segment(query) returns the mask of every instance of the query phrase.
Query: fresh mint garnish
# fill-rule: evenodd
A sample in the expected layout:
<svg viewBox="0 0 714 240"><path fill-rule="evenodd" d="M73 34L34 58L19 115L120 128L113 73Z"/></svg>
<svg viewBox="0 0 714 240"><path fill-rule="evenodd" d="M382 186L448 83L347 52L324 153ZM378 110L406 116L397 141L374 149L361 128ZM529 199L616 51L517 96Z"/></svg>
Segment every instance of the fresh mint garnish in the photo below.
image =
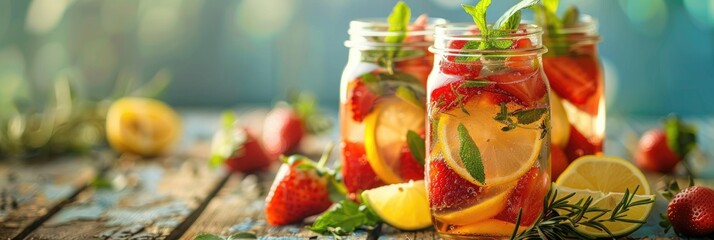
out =
<svg viewBox="0 0 714 240"><path fill-rule="evenodd" d="M389 27L388 31L396 34L385 37L385 43L400 43L404 41L408 27L411 16L411 12L409 6L405 3L403 1L399 1L394 7L391 13L388 18Z"/></svg>
<svg viewBox="0 0 714 240"><path fill-rule="evenodd" d="M396 96L404 101L408 102L417 107L421 108L425 108L424 103L417 98L417 93L411 88L403 85L398 87L395 92L395 96Z"/></svg>
<svg viewBox="0 0 714 240"><path fill-rule="evenodd" d="M472 177L483 184L485 184L485 175L483 163L481 154L478 148L473 140L469 134L465 126L461 122L457 128L459 136L459 141L461 144L459 151L459 155L464 165L464 166Z"/></svg>
<svg viewBox="0 0 714 240"><path fill-rule="evenodd" d="M494 83L489 81L483 80L466 80L461 86L461 88L476 88L485 87L492 84Z"/></svg>
<svg viewBox="0 0 714 240"><path fill-rule="evenodd" d="M512 130L518 127L537 130L541 130L540 140L546 137L549 126L546 123L549 117L548 110L545 108L521 109L515 110L513 112L509 112L505 103L501 103L501 107L500 110L493 119L505 125L500 129L505 132ZM539 125L535 127L527 126L534 123L541 119L543 119ZM542 118L545 116L545 119Z"/></svg>
<svg viewBox="0 0 714 240"><path fill-rule="evenodd" d="M353 232L360 227L373 227L379 222L379 218L365 205L358 204L348 200L343 200L335 205L334 208L320 215L309 229L314 232L322 234L330 233L336 236L346 235L347 234Z"/></svg>
<svg viewBox="0 0 714 240"><path fill-rule="evenodd" d="M413 131L409 130L407 133L407 142L410 152L416 161L422 165L426 164L425 163L425 141L420 135Z"/></svg>
<svg viewBox="0 0 714 240"><path fill-rule="evenodd" d="M541 0L522 0L508 10L498 19L494 25L494 27L505 30L510 30L517 29L520 23L521 11L523 9L531 7L537 4Z"/></svg>
<svg viewBox="0 0 714 240"><path fill-rule="evenodd" d="M487 10L491 3L491 0L481 0L474 6L462 4L462 8L469 14L471 15L476 25L479 29L483 40L479 42L468 43L461 49L476 49L480 50L501 49L509 49L513 44L513 42L509 40L499 40L493 38L503 37L507 35L509 30L518 29L521 19L521 10L531 7L537 4L540 0L523 0L512 7L507 11L489 28L486 20ZM454 60L457 62L470 62L478 59L474 57L458 57ZM477 43L478 47L474 48Z"/></svg>
<svg viewBox="0 0 714 240"><path fill-rule="evenodd" d="M579 12L577 8L573 6L570 6L564 13L562 21L562 25L567 27L577 25L578 21L579 23L580 16Z"/></svg>

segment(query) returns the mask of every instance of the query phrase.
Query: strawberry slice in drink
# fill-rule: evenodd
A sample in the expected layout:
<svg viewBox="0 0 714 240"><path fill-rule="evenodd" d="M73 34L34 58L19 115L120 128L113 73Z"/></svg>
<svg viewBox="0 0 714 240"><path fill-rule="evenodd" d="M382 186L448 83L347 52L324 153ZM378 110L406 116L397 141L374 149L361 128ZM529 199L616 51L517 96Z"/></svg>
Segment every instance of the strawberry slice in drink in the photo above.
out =
<svg viewBox="0 0 714 240"><path fill-rule="evenodd" d="M506 209L497 215L496 219L515 223L518 217L519 212L523 209L520 225L523 226L528 226L534 223L542 211L543 205L543 199L549 190L550 178L547 174L542 173L538 167L534 167L520 178L515 188L511 193L507 201L507 205Z"/></svg>
<svg viewBox="0 0 714 240"><path fill-rule="evenodd" d="M366 157L364 145L360 143L355 143L342 140L342 154L343 158L342 169L343 181L349 193L357 193L369 189L385 185L383 181L376 175Z"/></svg>
<svg viewBox="0 0 714 240"><path fill-rule="evenodd" d="M529 106L533 103L543 98L547 92L547 88L538 71L533 69L530 71L510 71L487 76L488 80L495 82L497 87L509 93L519 99L522 105Z"/></svg>
<svg viewBox="0 0 714 240"><path fill-rule="evenodd" d="M486 97L494 104L498 105L512 101L517 101L516 97L496 87L496 84L490 84L480 87L469 86L469 80L461 80L449 83L437 88L431 92L430 100L431 105L439 109L439 111L445 112L465 104L473 98L480 96L481 98Z"/></svg>
<svg viewBox="0 0 714 240"><path fill-rule="evenodd" d="M440 71L445 74L459 76L465 79L474 79L478 77L483 67L482 63L476 60L470 61L462 60L458 57L454 55L447 55L443 60L439 61ZM453 40L449 45L449 49L455 50L456 49L461 49L469 42L464 40Z"/></svg>
<svg viewBox="0 0 714 240"><path fill-rule="evenodd" d="M597 114L598 108L597 104L600 97L597 93L600 79L600 74L597 63L593 57L589 56L576 57L562 56L556 57L548 57L543 59L544 70L550 82L550 86L554 90L556 94L572 103L577 107L591 114ZM592 98L597 98L597 101L588 101Z"/></svg>
<svg viewBox="0 0 714 240"><path fill-rule="evenodd" d="M573 125L570 125L570 136L567 144L565 149L565 153L569 162L571 162L582 156L595 154L602 151L602 143L594 143L592 142L575 128Z"/></svg>
<svg viewBox="0 0 714 240"><path fill-rule="evenodd" d="M359 78L354 81L354 86L349 94L349 102L348 102L352 115L353 120L359 122L363 122L364 118L371 110L378 96L374 94L364 82L362 79Z"/></svg>
<svg viewBox="0 0 714 240"><path fill-rule="evenodd" d="M429 193L429 199L431 208L440 211L451 209L457 209L461 207L465 207L475 202L477 196L482 190L482 188L463 178L448 166L443 159L432 159L429 164L429 179L428 183Z"/></svg>

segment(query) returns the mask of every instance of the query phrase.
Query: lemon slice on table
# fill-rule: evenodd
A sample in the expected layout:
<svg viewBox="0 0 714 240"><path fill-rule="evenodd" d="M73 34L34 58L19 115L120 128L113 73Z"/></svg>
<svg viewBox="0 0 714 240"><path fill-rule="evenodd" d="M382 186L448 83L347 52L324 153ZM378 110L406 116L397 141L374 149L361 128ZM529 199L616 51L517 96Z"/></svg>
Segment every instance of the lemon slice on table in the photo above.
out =
<svg viewBox="0 0 714 240"><path fill-rule="evenodd" d="M604 209L614 209L622 200L627 189L632 195L632 202L644 200L654 200L655 196L651 194L649 184L642 172L630 162L620 158L601 156L584 156L575 160L561 175L556 182L560 198L572 192L577 193L568 201L574 203L588 196L593 198L592 207ZM615 237L628 235L638 229L643 224L619 221L613 222L606 221L601 223L610 230ZM650 213L654 203L632 206L626 213L625 219L645 221ZM580 226L575 229L582 234L594 237L611 237L608 233L584 226ZM593 212L585 215L585 217L592 217L599 213Z"/></svg>
<svg viewBox="0 0 714 240"><path fill-rule="evenodd" d="M377 102L373 110L364 118L365 128L365 148L368 161L376 174L385 182L389 184L399 183L403 182L400 171L400 161L401 149L406 143L407 132L410 130L417 132L425 127L425 110L422 108L396 97L386 97Z"/></svg>
<svg viewBox="0 0 714 240"><path fill-rule="evenodd" d="M443 214L435 214L436 218L444 222L457 225L465 225L472 224L494 217L503 211L507 207L508 197L515 187L516 182L512 182L514 183L497 186L485 190L477 196L482 200L464 209L461 209Z"/></svg>
<svg viewBox="0 0 714 240"><path fill-rule="evenodd" d="M363 202L369 206L382 220L394 227L403 230L416 230L428 227L432 225L430 212L425 183L422 179L418 181L412 181L404 183L388 185L364 191L362 193Z"/></svg>
<svg viewBox="0 0 714 240"><path fill-rule="evenodd" d="M160 101L148 98L130 97L125 97L116 101L109 107L106 119L106 131L108 141L113 148L122 152L128 152L144 156L154 156L166 151L179 139L181 131L181 125L179 116L171 107Z"/></svg>
<svg viewBox="0 0 714 240"><path fill-rule="evenodd" d="M448 165L462 177L480 186L493 186L511 182L516 180L527 172L533 165L540 154L543 142L541 138L541 131L537 128L541 121L535 121L531 124L524 127L520 127L507 131L503 131L504 124L493 119L501 110L500 105L495 104L486 97L479 99L473 99L464 105L465 112L459 107L442 114L438 123L438 138L442 145L443 154ZM460 156L461 141L458 129L462 124L480 151L486 181L481 182L474 178L466 168ZM514 103L507 103L508 112L520 107Z"/></svg>

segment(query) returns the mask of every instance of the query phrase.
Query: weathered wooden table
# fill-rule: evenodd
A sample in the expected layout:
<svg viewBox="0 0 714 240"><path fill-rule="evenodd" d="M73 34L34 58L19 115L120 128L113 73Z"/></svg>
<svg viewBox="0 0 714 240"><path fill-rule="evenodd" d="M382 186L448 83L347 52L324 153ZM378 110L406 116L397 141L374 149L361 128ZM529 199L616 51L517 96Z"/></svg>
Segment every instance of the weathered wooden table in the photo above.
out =
<svg viewBox="0 0 714 240"><path fill-rule="evenodd" d="M218 124L218 112L191 112L183 115L186 133L177 154L154 159L141 159L108 151L98 151L86 156L76 156L37 162L14 160L0 160L0 239L192 239L200 233L211 233L225 236L235 232L252 232L263 239L318 239L331 237L318 235L305 229L304 224L276 227L266 225L263 215L264 199L272 180L273 172L254 175L229 174L223 170L208 168L207 159L209 145L208 140ZM652 119L613 119L608 120L607 153L632 159L630 154L639 134L658 123ZM415 232L401 232L383 224L372 231L360 231L347 238L358 239L437 239L437 235L431 229ZM647 224L634 234L633 238L671 238L672 234L664 234L656 223L665 203L660 199ZM714 118L693 119L700 127L703 149L711 150L714 134ZM307 154L320 153L322 143L336 138L336 132L322 138L310 138L304 147ZM711 178L714 173L712 163L702 162L701 172ZM254 112L245 118L261 119ZM652 176L651 182L655 184L657 176Z"/></svg>

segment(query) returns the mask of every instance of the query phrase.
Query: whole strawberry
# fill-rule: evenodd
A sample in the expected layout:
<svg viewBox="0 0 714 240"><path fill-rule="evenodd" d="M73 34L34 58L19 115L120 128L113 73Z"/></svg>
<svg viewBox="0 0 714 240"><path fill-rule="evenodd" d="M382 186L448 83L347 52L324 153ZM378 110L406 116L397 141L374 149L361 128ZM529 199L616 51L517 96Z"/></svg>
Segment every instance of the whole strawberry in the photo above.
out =
<svg viewBox="0 0 714 240"><path fill-rule="evenodd" d="M344 187L337 183L331 170L324 168L326 161L325 155L318 164L303 156L295 155L288 158L283 158L283 164L279 170L268 194L266 199L265 214L267 223L274 226L294 223L299 222L306 218L323 212L329 208L333 202L330 198L330 189L337 189L344 193ZM334 184L332 188L327 185Z"/></svg>
<svg viewBox="0 0 714 240"><path fill-rule="evenodd" d="M305 134L305 126L303 121L292 107L285 105L279 105L272 109L267 115L265 119L262 139L266 149L270 156L276 157L282 154L288 153L296 148L300 143Z"/></svg>
<svg viewBox="0 0 714 240"><path fill-rule="evenodd" d="M692 237L698 237L711 236L714 232L714 190L700 186L693 186L687 188L676 194L667 207L667 217L671 225L677 233Z"/></svg>
<svg viewBox="0 0 714 240"><path fill-rule="evenodd" d="M675 116L670 116L665 119L663 130L657 129L651 130L645 133L640 140L635 158L637 165L643 169L667 174L672 173L677 164L685 159L689 152L696 147L696 130L695 126L685 123ZM687 162L683 162L686 170L690 170L687 166Z"/></svg>
<svg viewBox="0 0 714 240"><path fill-rule="evenodd" d="M223 114L223 128L215 133L212 141L211 164L215 166L223 164L232 172L252 172L268 168L272 162L272 158L269 157L260 143L252 133L247 129L236 124L235 117L232 112L227 112Z"/></svg>
<svg viewBox="0 0 714 240"><path fill-rule="evenodd" d="M667 146L667 137L665 131L658 129L652 129L654 130L647 131L641 138L638 145L638 150L635 157L637 165L641 168L646 170L659 172L662 173L671 173L674 169L681 159Z"/></svg>

